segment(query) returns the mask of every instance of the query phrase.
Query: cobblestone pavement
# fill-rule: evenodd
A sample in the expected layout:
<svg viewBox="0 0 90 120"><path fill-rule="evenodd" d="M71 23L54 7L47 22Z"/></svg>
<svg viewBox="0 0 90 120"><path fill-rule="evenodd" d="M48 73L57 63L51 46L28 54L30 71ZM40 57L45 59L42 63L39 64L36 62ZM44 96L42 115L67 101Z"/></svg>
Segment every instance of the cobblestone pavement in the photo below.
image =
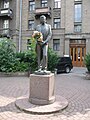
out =
<svg viewBox="0 0 90 120"><path fill-rule="evenodd" d="M64 74L66 73L56 75L55 84L55 93L56 95L60 95L68 100L69 104L67 108L57 113L43 115L29 114L25 113L22 111L18 110L15 106L15 102L16 98L17 98L24 95L29 94L29 78L27 77L0 77L0 120L90 120L90 80L86 80L83 73L87 72L86 71L86 68L75 68L68 74Z"/></svg>

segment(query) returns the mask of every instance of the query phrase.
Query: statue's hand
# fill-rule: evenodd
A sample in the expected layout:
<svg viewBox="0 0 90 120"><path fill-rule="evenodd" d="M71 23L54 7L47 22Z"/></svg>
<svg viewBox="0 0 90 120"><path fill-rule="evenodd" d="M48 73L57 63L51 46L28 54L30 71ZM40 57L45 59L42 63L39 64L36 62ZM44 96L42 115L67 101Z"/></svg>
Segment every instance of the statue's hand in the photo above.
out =
<svg viewBox="0 0 90 120"><path fill-rule="evenodd" d="M46 46L46 42L44 40L42 43L42 47L44 47L45 44Z"/></svg>
<svg viewBox="0 0 90 120"><path fill-rule="evenodd" d="M44 40L42 43L42 46L46 45L46 42Z"/></svg>

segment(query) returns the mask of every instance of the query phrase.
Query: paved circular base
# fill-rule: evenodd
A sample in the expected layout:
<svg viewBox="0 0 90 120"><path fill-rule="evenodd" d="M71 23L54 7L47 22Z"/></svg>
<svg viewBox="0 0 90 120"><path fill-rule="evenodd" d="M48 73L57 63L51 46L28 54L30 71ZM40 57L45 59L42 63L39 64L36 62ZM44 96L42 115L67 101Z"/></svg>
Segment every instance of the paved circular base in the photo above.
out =
<svg viewBox="0 0 90 120"><path fill-rule="evenodd" d="M57 112L61 110L62 110L68 106L68 101L64 98L60 96L56 96L56 101L54 103L46 105L36 105L32 104L29 102L29 98L26 96L18 98L15 102L16 107L19 108L19 109L24 111L25 112L36 114L48 114Z"/></svg>

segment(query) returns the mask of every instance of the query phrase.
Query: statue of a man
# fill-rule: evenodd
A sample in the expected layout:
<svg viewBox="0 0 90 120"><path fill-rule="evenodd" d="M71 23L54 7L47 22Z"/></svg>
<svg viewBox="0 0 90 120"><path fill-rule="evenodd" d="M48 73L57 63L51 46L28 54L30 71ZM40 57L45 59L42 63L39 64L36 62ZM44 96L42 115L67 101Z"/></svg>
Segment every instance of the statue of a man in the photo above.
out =
<svg viewBox="0 0 90 120"><path fill-rule="evenodd" d="M36 51L38 59L38 71L45 70L47 70L47 56L48 46L48 42L51 38L52 36L51 25L47 24L46 22L46 18L43 14L41 17L40 15L40 24L36 26L36 31L41 32L43 36L43 40L41 44L38 42L36 44Z"/></svg>

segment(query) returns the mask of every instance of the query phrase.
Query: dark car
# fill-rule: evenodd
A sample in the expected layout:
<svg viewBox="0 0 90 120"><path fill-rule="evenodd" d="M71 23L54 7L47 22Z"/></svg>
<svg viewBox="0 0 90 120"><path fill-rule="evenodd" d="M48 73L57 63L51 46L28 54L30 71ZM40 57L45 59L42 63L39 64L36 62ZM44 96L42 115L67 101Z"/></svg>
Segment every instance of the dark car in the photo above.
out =
<svg viewBox="0 0 90 120"><path fill-rule="evenodd" d="M64 72L69 73L73 67L71 58L69 57L60 57L57 64L56 69L57 69L57 73L62 72Z"/></svg>

